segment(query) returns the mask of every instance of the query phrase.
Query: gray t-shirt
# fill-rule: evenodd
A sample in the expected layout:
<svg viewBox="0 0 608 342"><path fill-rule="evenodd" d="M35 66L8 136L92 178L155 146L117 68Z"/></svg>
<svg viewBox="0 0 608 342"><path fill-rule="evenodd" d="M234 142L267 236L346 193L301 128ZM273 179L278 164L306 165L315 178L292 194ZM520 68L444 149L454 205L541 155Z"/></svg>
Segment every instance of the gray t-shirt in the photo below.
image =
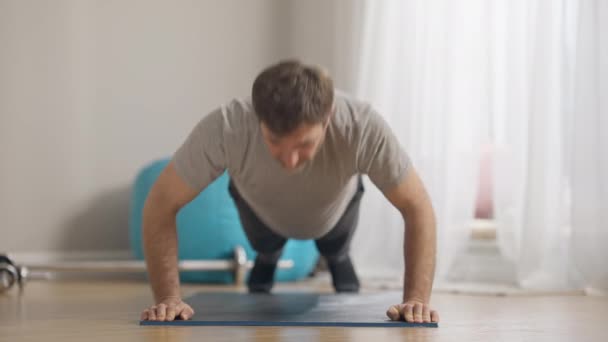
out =
<svg viewBox="0 0 608 342"><path fill-rule="evenodd" d="M283 169L279 161L272 157L262 137L259 121L256 116L250 99L234 100L211 112L198 123L181 147L176 152L173 159L177 172L193 189L200 191L227 170L238 191L256 214L270 229L287 238L302 239L317 239L330 231L340 218L357 189L358 174L367 174L373 183L384 192L397 185L403 178L411 162L384 119L366 103L358 101L340 92L335 92L335 113L331 118L324 141L313 159L298 172L290 173Z"/></svg>

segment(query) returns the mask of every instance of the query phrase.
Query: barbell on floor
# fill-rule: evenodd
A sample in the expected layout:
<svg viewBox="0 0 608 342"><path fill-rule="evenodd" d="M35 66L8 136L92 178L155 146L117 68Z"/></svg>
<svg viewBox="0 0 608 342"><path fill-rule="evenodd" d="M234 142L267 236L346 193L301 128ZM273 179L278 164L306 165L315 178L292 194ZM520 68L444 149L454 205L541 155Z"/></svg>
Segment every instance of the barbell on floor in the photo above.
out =
<svg viewBox="0 0 608 342"><path fill-rule="evenodd" d="M14 262L6 255L0 254L0 293L8 290L17 284L21 289L27 280L30 271L39 272L72 272L117 273L137 273L146 271L146 265L144 261L131 261L127 260L107 261L69 261L37 263L31 263L27 265L18 265ZM244 248L237 245L233 251L233 258L225 260L183 260L178 262L178 271L232 271L234 276L235 284L240 285L244 284L247 270L253 267L253 261L247 260L247 256ZM294 260L280 260L276 266L281 269L289 269L294 267Z"/></svg>

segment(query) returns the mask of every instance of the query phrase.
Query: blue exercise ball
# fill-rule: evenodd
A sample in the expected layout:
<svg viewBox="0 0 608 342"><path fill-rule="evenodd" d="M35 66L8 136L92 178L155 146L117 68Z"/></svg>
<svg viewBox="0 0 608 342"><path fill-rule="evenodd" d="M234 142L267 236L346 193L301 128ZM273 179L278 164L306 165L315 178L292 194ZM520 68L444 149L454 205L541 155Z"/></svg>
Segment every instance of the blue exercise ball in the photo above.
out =
<svg viewBox="0 0 608 342"><path fill-rule="evenodd" d="M240 245L245 249L248 259L252 261L255 257L255 252L250 245L242 228L236 207L228 191L229 177L228 173L224 173L204 190L190 203L180 210L177 217L178 245L178 256L180 260L218 260L232 259L235 246ZM169 162L167 158L152 163L141 170L137 176L133 187L131 200L129 230L131 249L136 259L143 260L144 256L142 241L142 217L144 204L151 187ZM293 260L294 268L277 270L276 281L294 281L307 277L315 267L319 255L313 240L287 240L281 260ZM234 283L234 274L230 271L198 271L196 272L180 272L180 279L185 282L210 283Z"/></svg>

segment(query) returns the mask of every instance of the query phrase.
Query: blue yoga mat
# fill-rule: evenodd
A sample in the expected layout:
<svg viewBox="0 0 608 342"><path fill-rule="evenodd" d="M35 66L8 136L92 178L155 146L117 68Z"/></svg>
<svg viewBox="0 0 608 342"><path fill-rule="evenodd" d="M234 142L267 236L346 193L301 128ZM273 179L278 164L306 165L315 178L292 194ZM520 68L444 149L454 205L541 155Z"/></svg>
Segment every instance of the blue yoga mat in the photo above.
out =
<svg viewBox="0 0 608 342"><path fill-rule="evenodd" d="M397 302L401 293L356 294L322 294L300 293L247 294L243 293L203 292L186 299L196 312L191 320L177 320L169 322L149 321L141 321L139 325L168 326L324 326L347 327L437 327L438 323L410 323L402 321L390 321L385 314L386 310Z"/></svg>

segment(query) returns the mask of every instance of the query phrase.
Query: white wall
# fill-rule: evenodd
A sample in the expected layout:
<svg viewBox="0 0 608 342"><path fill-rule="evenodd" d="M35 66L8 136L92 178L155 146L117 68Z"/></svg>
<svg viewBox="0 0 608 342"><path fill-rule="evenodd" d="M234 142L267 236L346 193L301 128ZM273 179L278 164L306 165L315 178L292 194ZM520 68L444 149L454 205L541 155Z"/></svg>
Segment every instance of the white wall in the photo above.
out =
<svg viewBox="0 0 608 342"><path fill-rule="evenodd" d="M351 12L361 0L250 0L191 0L0 0L0 220L0 252L18 252L123 251L128 249L128 208L131 182L139 169L148 162L171 154L198 120L212 108L231 98L248 94L253 79L260 69L285 57L295 57L327 67L334 76L337 87L351 91L353 87L357 35L361 24Z"/></svg>
<svg viewBox="0 0 608 342"><path fill-rule="evenodd" d="M288 52L307 62L322 65L330 71L337 87L350 92L354 92L359 54L359 43L363 22L362 17L365 0L290 0L287 15L289 26Z"/></svg>
<svg viewBox="0 0 608 342"><path fill-rule="evenodd" d="M229 98L248 94L251 82L261 68L290 53L288 21L284 15L291 5L280 0L231 1L69 0L47 1L0 0L0 251L32 252L39 251L124 250L128 248L127 220L130 185L138 169L153 159L170 155L203 114Z"/></svg>

